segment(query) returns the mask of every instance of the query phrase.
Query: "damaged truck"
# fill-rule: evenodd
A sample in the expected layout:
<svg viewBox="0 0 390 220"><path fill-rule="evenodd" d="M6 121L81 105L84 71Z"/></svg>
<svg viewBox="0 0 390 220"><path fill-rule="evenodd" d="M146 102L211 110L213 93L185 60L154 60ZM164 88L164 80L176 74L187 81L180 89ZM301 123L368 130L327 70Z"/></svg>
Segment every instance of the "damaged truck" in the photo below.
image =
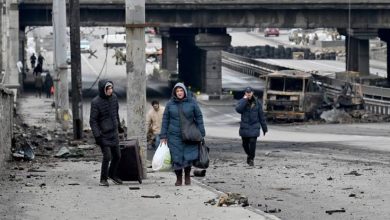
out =
<svg viewBox="0 0 390 220"><path fill-rule="evenodd" d="M271 73L266 76L266 81L263 96L263 109L267 119L278 121L276 120L290 121L314 119L319 117L319 113L317 110L321 108L324 102L324 94L320 86L315 83L314 78L310 73L294 70L282 70L282 71Z"/></svg>

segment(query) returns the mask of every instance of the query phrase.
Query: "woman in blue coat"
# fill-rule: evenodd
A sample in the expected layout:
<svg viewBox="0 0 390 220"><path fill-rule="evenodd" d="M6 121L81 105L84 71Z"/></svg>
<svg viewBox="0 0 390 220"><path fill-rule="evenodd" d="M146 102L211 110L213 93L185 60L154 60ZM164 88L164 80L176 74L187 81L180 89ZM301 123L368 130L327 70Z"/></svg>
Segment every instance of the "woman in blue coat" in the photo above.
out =
<svg viewBox="0 0 390 220"><path fill-rule="evenodd" d="M255 155L257 138L260 136L260 127L263 131L264 136L268 131L266 121L265 121L261 103L259 101L253 94L253 90L250 86L245 89L245 94L243 98L239 100L236 106L236 110L241 116L240 128L239 133L242 138L242 143L244 150L247 155L247 162L249 166L254 166L254 159Z"/></svg>
<svg viewBox="0 0 390 220"><path fill-rule="evenodd" d="M205 137L205 132L202 113L196 101L188 94L185 86L181 83L177 83L174 87L172 93L172 97L166 106L163 116L160 137L162 143L167 143L171 153L173 165L177 179L175 185L178 186L182 185L182 180L183 168L185 175L185 185L190 185L191 183L190 174L192 162L198 158L198 144L194 143L187 143L182 140L182 136L180 118L179 109L182 109L185 117L190 121L194 120L194 121L201 133L202 137Z"/></svg>

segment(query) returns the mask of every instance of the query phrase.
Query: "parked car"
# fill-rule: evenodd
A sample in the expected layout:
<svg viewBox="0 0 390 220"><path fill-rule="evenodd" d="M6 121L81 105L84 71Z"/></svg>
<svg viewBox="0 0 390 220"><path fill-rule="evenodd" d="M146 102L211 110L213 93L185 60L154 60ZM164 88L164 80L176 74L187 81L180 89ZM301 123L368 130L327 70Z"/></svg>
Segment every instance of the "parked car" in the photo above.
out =
<svg viewBox="0 0 390 220"><path fill-rule="evenodd" d="M83 52L89 52L90 50L90 43L89 41L84 39L85 40L81 40L80 43L80 51Z"/></svg>
<svg viewBox="0 0 390 220"><path fill-rule="evenodd" d="M288 33L288 37L289 41L295 41L295 38L299 36L302 37L303 31L301 28L293 28L295 29L290 29Z"/></svg>
<svg viewBox="0 0 390 220"><path fill-rule="evenodd" d="M277 37L279 36L279 29L277 28L266 28L264 31L264 36L267 37L273 35Z"/></svg>

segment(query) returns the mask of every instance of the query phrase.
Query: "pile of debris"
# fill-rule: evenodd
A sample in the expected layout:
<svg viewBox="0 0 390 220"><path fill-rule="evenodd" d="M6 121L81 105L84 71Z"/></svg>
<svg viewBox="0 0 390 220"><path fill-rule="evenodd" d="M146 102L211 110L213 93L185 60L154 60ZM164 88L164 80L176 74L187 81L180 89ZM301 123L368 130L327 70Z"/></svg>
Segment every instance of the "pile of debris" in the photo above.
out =
<svg viewBox="0 0 390 220"><path fill-rule="evenodd" d="M218 198L207 200L209 201L203 202L206 204L215 205L219 207L235 206L239 206L244 207L249 206L248 199L248 197L237 193L228 192L228 193L222 195Z"/></svg>
<svg viewBox="0 0 390 220"><path fill-rule="evenodd" d="M95 146L90 130L84 130L84 139L81 141L73 141L73 134L62 129L50 130L46 128L37 126L29 126L28 124L19 122L22 120L17 119L14 128L14 136L12 140L12 149L11 147L12 158L17 161L25 161L40 160L37 158L45 158L46 161L49 158L77 158L84 157L86 153L94 155L98 155L96 151L100 150Z"/></svg>

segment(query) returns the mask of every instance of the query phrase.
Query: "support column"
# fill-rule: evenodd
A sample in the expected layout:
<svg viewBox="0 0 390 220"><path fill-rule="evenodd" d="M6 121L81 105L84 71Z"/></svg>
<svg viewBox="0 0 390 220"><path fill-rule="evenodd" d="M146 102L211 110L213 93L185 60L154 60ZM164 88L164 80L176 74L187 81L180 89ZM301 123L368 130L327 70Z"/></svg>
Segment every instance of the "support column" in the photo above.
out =
<svg viewBox="0 0 390 220"><path fill-rule="evenodd" d="M19 36L19 59L17 60L21 61L22 67L21 66L21 71L18 77L19 83L19 85L23 85L23 83L25 76L25 70L27 66L26 59L25 49L27 45L26 44L27 42L26 38L25 27L20 27ZM23 92L23 86L20 86L19 88L20 92Z"/></svg>
<svg viewBox="0 0 390 220"><path fill-rule="evenodd" d="M146 109L146 86L145 63L145 34L144 30L145 24L145 0L125 0L126 14L126 61L127 83L127 123L128 127L127 134L128 138L133 138L138 139L140 146L140 154L143 166L143 178L146 178L146 153L147 155L146 146L146 125L145 121Z"/></svg>
<svg viewBox="0 0 390 220"><path fill-rule="evenodd" d="M188 38L183 38L179 39L179 49L178 53L179 61L179 76L180 80L184 82L185 85L195 92L200 90L202 85L201 84L200 65L200 50L189 42L190 37L186 37Z"/></svg>
<svg viewBox="0 0 390 220"><path fill-rule="evenodd" d="M345 43L346 43L346 70L349 71L353 71L357 72L359 71L358 64L358 39L352 37L348 38L347 36Z"/></svg>
<svg viewBox="0 0 390 220"><path fill-rule="evenodd" d="M19 11L16 3L11 3L8 16L9 16L9 27L8 32L9 30L8 41L8 46L7 51L8 63L7 67L8 83L11 87L15 89L19 87L19 72L17 67L17 63L19 60L19 40L15 40L15 39L19 39Z"/></svg>
<svg viewBox="0 0 390 220"><path fill-rule="evenodd" d="M4 28L3 22L4 18L3 17L3 3L1 0L0 5L0 75L2 74L3 70L3 44L4 46L3 37L3 26Z"/></svg>
<svg viewBox="0 0 390 220"><path fill-rule="evenodd" d="M226 47L230 45L231 39L230 35L223 33L200 33L195 36L195 45L201 49L201 53L200 73L202 81L202 87L201 91L209 95L209 98L214 97L219 98L222 92L222 61L221 50Z"/></svg>
<svg viewBox="0 0 390 220"><path fill-rule="evenodd" d="M346 62L347 62L346 66L347 71L355 71L360 73L360 76L367 76L370 74L369 61L369 39L377 37L378 33L378 29L348 29L347 32L346 48L347 58Z"/></svg>
<svg viewBox="0 0 390 220"><path fill-rule="evenodd" d="M67 48L66 35L66 6L65 1L59 0L53 0L53 17L54 23L53 27L54 39L54 49L55 53L54 58L56 76L55 79L59 80L56 84L55 92L57 93L55 96L55 101L58 108L57 117L64 127L68 129L70 117L69 112L69 103L68 76L68 69L66 61L66 52Z"/></svg>
<svg viewBox="0 0 390 220"><path fill-rule="evenodd" d="M381 40L385 41L387 44L387 77L387 85L389 85L390 87L390 48L389 50L390 44L390 29L382 29L378 32Z"/></svg>
<svg viewBox="0 0 390 220"><path fill-rule="evenodd" d="M203 92L210 95L219 95L221 94L222 86L222 61L221 50L205 50L203 49L201 53L201 64L202 88L202 92Z"/></svg>
<svg viewBox="0 0 390 220"><path fill-rule="evenodd" d="M358 42L358 72L359 70L361 77L362 75L366 76L370 75L370 69L369 62L370 58L369 53L369 40L367 39L360 39Z"/></svg>
<svg viewBox="0 0 390 220"><path fill-rule="evenodd" d="M165 69L172 72L177 70L177 51L176 40L173 39L166 35L163 35L162 33L162 52L163 50L162 57L162 69Z"/></svg>

